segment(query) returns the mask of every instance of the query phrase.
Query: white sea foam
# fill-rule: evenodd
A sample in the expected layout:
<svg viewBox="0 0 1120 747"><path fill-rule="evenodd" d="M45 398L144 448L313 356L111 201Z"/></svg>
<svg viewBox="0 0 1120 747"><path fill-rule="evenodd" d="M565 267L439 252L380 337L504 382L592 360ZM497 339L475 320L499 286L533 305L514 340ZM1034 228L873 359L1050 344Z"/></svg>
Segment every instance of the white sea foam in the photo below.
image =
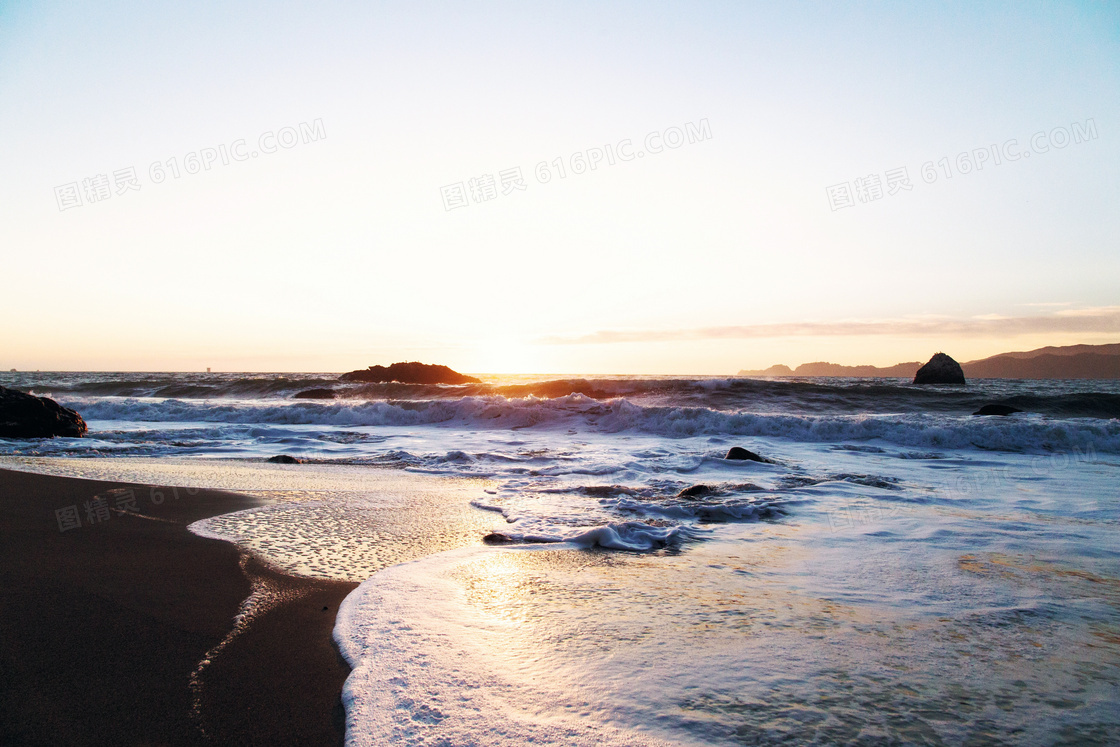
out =
<svg viewBox="0 0 1120 747"><path fill-rule="evenodd" d="M1065 450L1090 446L1103 453L1120 453L1120 421L1094 418L1055 418L1038 415L1010 418L981 418L933 413L895 414L832 414L824 415L733 412L700 407L649 406L622 399L602 401L575 394L564 397L508 399L500 396L397 402L381 401L283 402L118 398L64 398L64 403L79 409L87 420L162 423L220 423L228 425L366 427L439 425L490 430L569 429L591 433L637 433L675 438L710 435L779 438L802 442L830 443L876 441L899 446L950 449L975 448L1020 451Z"/></svg>
<svg viewBox="0 0 1120 747"><path fill-rule="evenodd" d="M555 533L535 533L531 530L521 531L503 529L500 535L508 541L530 543L566 543L576 547L588 548L597 547L608 549L641 552L679 545L683 541L704 536L708 531L699 528L686 526L660 526L640 521L628 521L605 524L581 531L574 531ZM479 506L478 501L473 504Z"/></svg>
<svg viewBox="0 0 1120 747"><path fill-rule="evenodd" d="M620 728L609 723L616 718L595 683L548 675L511 655L508 646L516 635L515 623L481 612L465 601L465 587L446 575L457 563L490 551L474 549L445 553L425 562L399 565L377 574L348 596L340 608L334 632L335 641L352 668L342 695L347 714L347 744L356 747L371 745L528 745L666 745L665 741L637 728Z"/></svg>
<svg viewBox="0 0 1120 747"><path fill-rule="evenodd" d="M1116 580L1096 575L1083 555L1077 568L1000 550L992 531L1007 520L999 515L960 517L927 509L919 516L884 517L838 535L826 525L735 525L738 531L688 553L656 556L599 552L573 548L466 548L391 568L373 576L347 598L338 617L334 636L353 670L344 688L348 744L630 744L662 739L673 744L738 744L746 734L755 744L960 743L1013 732L1021 744L1051 744L1077 733L1085 744L1103 744L1120 724L1112 704L1120 692L1120 653L1094 643L1092 631L1116 621L1115 610L1096 601L1102 593L1116 601Z"/></svg>

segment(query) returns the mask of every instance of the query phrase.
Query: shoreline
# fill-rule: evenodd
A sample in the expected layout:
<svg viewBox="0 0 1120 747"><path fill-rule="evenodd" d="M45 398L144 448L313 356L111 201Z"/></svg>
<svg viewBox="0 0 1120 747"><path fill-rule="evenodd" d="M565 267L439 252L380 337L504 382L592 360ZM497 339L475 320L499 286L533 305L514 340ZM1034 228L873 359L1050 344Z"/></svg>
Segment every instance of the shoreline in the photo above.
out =
<svg viewBox="0 0 1120 747"><path fill-rule="evenodd" d="M186 529L193 521L266 504L263 500L230 492L168 488L47 475L0 468L0 542L6 551L0 561L0 580L5 590L0 616L0 742L7 744L342 744L345 725L340 693L349 669L331 638L339 603L357 584L297 578L273 569L227 541L197 536Z"/></svg>

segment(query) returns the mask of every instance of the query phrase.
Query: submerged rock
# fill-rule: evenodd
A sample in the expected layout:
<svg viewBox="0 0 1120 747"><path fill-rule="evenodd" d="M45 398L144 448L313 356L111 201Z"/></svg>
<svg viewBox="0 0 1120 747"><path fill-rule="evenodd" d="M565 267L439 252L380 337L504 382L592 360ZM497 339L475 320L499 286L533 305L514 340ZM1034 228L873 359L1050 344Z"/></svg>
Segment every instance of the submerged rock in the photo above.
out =
<svg viewBox="0 0 1120 747"><path fill-rule="evenodd" d="M479 379L459 373L446 366L413 362L399 362L386 367L379 365L371 366L364 370L358 370L340 375L340 380L350 382L381 383L397 382L407 384L455 384L482 383Z"/></svg>
<svg viewBox="0 0 1120 747"><path fill-rule="evenodd" d="M38 397L0 386L0 437L9 438L83 437L89 428L81 416L73 410L63 407L50 398Z"/></svg>
<svg viewBox="0 0 1120 747"><path fill-rule="evenodd" d="M498 532L493 532L483 536L483 542L490 545L499 544L510 544L515 542L515 540L509 536Z"/></svg>
<svg viewBox="0 0 1120 747"><path fill-rule="evenodd" d="M972 414L982 416L1005 416L1021 412L1021 410L1012 406L1000 404L988 404L983 406Z"/></svg>
<svg viewBox="0 0 1120 747"><path fill-rule="evenodd" d="M286 454L282 454L268 458L267 463L288 464L302 464L301 460Z"/></svg>
<svg viewBox="0 0 1120 747"><path fill-rule="evenodd" d="M336 395L333 390L325 388L314 388L297 392L292 398L301 399L335 399Z"/></svg>
<svg viewBox="0 0 1120 747"><path fill-rule="evenodd" d="M946 354L938 352L924 365L918 370L914 378L913 384L966 384L962 368L959 363Z"/></svg>
<svg viewBox="0 0 1120 747"><path fill-rule="evenodd" d="M728 450L724 458L727 460L747 460L765 463L773 463L772 460L763 457L754 452L742 447L735 446Z"/></svg>
<svg viewBox="0 0 1120 747"><path fill-rule="evenodd" d="M686 498L691 499L708 496L714 493L714 489L707 485L699 484L684 489L679 492L677 496L679 498Z"/></svg>

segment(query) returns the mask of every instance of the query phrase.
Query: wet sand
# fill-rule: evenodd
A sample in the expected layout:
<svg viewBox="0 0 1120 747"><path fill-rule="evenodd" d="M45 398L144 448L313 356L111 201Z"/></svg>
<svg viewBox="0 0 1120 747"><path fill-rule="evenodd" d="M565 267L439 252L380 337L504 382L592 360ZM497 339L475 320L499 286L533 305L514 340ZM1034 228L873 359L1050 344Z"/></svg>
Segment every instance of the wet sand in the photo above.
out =
<svg viewBox="0 0 1120 747"><path fill-rule="evenodd" d="M193 521L262 504L258 499L220 491L189 491L0 470L0 695L0 744L130 745L135 744L340 744L345 723L339 694L349 671L330 638L339 604L355 583L298 579L266 567L228 543L194 535L185 528ZM209 651L210 663L199 668Z"/></svg>

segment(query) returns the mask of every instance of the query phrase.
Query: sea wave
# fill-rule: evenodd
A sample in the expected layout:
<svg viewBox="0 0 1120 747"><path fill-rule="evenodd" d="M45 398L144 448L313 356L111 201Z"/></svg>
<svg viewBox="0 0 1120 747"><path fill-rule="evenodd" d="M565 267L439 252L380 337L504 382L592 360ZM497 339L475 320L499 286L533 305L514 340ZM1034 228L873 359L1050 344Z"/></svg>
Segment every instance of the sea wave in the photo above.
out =
<svg viewBox="0 0 1120 747"><path fill-rule="evenodd" d="M689 539L698 539L710 534L710 530L694 526L682 525L661 525L638 521L625 521L609 523L575 532L561 533L543 533L508 531L490 535L491 541L539 544L567 543L575 547L586 548L594 547L635 552L642 552L676 546Z"/></svg>
<svg viewBox="0 0 1120 747"><path fill-rule="evenodd" d="M604 402L622 398L646 406L698 407L728 412L823 414L889 414L932 413L969 415L985 404L1007 404L1027 412L1058 417L1120 418L1120 381L1042 381L974 380L966 386L917 386L903 379L853 379L829 378L776 380L704 377L556 377L552 378L492 377L484 383L461 385L417 385L397 383L353 383L340 381L336 374L80 374L21 374L0 375L5 385L58 397L145 397L199 400L292 400L305 390L326 390L343 401L456 401L465 397L521 399L561 399L573 394Z"/></svg>
<svg viewBox="0 0 1120 747"><path fill-rule="evenodd" d="M289 425L356 426L416 426L445 424L476 429L568 428L583 432L608 433L635 432L674 438L705 436L773 437L805 442L881 441L900 446L943 449L974 448L1008 451L1067 451L1071 449L1090 449L1106 453L1120 453L1120 421L1085 418L1054 418L1038 415L989 418L928 413L898 414L791 414L732 412L702 407L642 405L623 398L604 401L577 394L547 399L492 396L420 401L239 402L178 399L66 397L61 402L80 411L87 420Z"/></svg>
<svg viewBox="0 0 1120 747"><path fill-rule="evenodd" d="M59 397L72 396L187 398L195 399L228 398L288 398L301 391L314 388L329 388L339 383L334 376L299 375L285 376L270 374L247 375L163 374L146 374L128 373L119 375L99 374L62 374L37 376L33 374L22 374L29 380L18 388L42 395Z"/></svg>

